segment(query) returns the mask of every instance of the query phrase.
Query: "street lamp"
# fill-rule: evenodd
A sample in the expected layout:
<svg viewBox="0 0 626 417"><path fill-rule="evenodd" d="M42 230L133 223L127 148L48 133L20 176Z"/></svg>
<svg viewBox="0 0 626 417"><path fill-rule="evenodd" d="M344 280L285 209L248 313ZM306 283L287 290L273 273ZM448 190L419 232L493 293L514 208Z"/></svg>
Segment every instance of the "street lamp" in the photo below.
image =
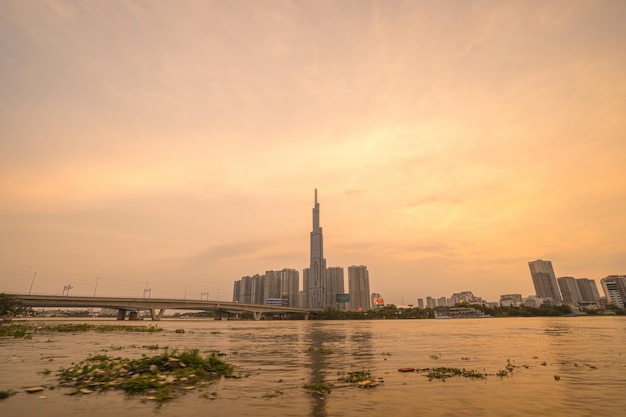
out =
<svg viewBox="0 0 626 417"><path fill-rule="evenodd" d="M29 291L29 296L31 293L34 282L36 274L36 272L35 272L32 279Z"/></svg>
<svg viewBox="0 0 626 417"><path fill-rule="evenodd" d="M101 277L96 277L96 282L94 290L93 297L95 297L96 296L96 292L98 284L98 282L100 278Z"/></svg>

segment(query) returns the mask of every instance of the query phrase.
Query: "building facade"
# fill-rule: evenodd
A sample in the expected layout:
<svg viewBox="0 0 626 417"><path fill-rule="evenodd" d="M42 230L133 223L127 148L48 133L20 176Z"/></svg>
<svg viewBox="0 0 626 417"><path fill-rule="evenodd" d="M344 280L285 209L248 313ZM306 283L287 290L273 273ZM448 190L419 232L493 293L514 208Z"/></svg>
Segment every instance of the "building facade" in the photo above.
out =
<svg viewBox="0 0 626 417"><path fill-rule="evenodd" d="M348 266L349 295L350 293L350 310L363 311L371 309L370 298L369 273L366 266L353 266Z"/></svg>
<svg viewBox="0 0 626 417"><path fill-rule="evenodd" d="M529 267L537 297L542 298L549 298L554 301L561 301L561 297L557 282L551 261L545 261L540 259L538 260L529 262Z"/></svg>
<svg viewBox="0 0 626 417"><path fill-rule="evenodd" d="M344 271L343 267L330 267L326 269L326 307L331 307L337 309L341 309L346 304L340 302L337 298L337 294L344 294Z"/></svg>
<svg viewBox="0 0 626 417"><path fill-rule="evenodd" d="M600 281L607 299L608 304L616 306L619 308L624 308L626 303L626 275L613 275L605 277Z"/></svg>
<svg viewBox="0 0 626 417"><path fill-rule="evenodd" d="M597 285L595 280L586 278L580 278L576 280L578 289L581 297L581 305L596 304L600 300L600 296Z"/></svg>
<svg viewBox="0 0 626 417"><path fill-rule="evenodd" d="M559 277L557 280L562 297L562 301L568 304L579 305L582 299L575 277Z"/></svg>
<svg viewBox="0 0 626 417"><path fill-rule="evenodd" d="M284 301L286 299L287 301L286 305L293 307L300 307L299 300L300 299L299 295L300 291L299 286L299 272L295 269L286 268L281 271L281 286L280 284L281 297Z"/></svg>

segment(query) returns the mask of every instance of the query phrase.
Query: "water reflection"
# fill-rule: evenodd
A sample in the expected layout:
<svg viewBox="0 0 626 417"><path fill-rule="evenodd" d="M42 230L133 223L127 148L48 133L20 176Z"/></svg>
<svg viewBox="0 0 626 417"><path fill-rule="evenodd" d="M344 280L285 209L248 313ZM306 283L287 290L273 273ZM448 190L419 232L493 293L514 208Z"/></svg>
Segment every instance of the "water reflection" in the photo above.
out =
<svg viewBox="0 0 626 417"><path fill-rule="evenodd" d="M324 382L336 383L339 376L336 371L342 368L345 372L357 370L369 369L374 356L373 335L368 323L359 324L354 326L347 326L337 323L311 322L307 329L306 340L310 345L309 359L309 385ZM326 395L311 395L311 417L328 417Z"/></svg>

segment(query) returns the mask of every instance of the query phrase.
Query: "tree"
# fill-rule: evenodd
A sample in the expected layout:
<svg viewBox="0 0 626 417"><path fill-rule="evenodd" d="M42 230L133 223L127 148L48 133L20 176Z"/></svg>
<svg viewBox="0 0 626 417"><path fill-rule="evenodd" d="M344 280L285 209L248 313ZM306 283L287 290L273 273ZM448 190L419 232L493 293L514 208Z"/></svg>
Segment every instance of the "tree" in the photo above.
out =
<svg viewBox="0 0 626 417"><path fill-rule="evenodd" d="M0 316L10 316L18 314L21 312L22 308L13 296L3 293L0 296Z"/></svg>

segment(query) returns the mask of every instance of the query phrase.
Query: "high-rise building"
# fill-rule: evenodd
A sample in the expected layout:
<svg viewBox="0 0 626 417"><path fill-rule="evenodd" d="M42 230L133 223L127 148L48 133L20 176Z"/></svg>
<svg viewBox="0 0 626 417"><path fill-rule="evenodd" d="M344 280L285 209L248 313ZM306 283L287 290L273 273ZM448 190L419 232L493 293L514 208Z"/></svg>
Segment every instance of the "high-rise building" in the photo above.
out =
<svg viewBox="0 0 626 417"><path fill-rule="evenodd" d="M299 274L297 270L293 269L286 268L281 271L281 297L283 300L287 299L287 305L293 307L299 307Z"/></svg>
<svg viewBox="0 0 626 417"><path fill-rule="evenodd" d="M304 268L303 271L303 290L301 295L302 297L301 308L309 308L309 273L310 269L308 268Z"/></svg>
<svg viewBox="0 0 626 417"><path fill-rule="evenodd" d="M423 309L424 307L424 299L422 298L418 298L417 300L418 308Z"/></svg>
<svg viewBox="0 0 626 417"><path fill-rule="evenodd" d="M277 299L281 298L281 277L282 271L266 271L265 276L263 290L263 294L262 299L264 304L267 299Z"/></svg>
<svg viewBox="0 0 626 417"><path fill-rule="evenodd" d="M369 274L366 266L360 265L362 266L348 266L348 273L349 288L350 300L350 309L359 311L371 309L370 300Z"/></svg>
<svg viewBox="0 0 626 417"><path fill-rule="evenodd" d="M560 277L557 279L560 290L562 297L563 302L568 304L579 305L582 299L578 287L576 279L573 277Z"/></svg>
<svg viewBox="0 0 626 417"><path fill-rule="evenodd" d="M336 309L340 309L340 302L337 301L337 294L344 294L344 271L343 267L330 267L326 269L326 306L331 307Z"/></svg>
<svg viewBox="0 0 626 417"><path fill-rule="evenodd" d="M275 302L282 299L283 305L287 305L297 307L299 298L299 275L297 270L286 268L280 271L266 271L265 275L246 276L234 282L233 289L233 301L236 302L250 304L267 304L267 300L271 300Z"/></svg>
<svg viewBox="0 0 626 417"><path fill-rule="evenodd" d="M620 308L624 308L626 303L626 275L612 275L606 277L601 280L601 283L609 305L610 304L616 306Z"/></svg>
<svg viewBox="0 0 626 417"><path fill-rule="evenodd" d="M326 261L323 255L323 234L320 225L320 213L319 204L317 200L317 189L315 189L314 205L313 212L313 226L310 235L310 266L307 279L308 285L308 308L325 308L327 304L326 291L326 281L325 277L326 269Z"/></svg>
<svg viewBox="0 0 626 417"><path fill-rule="evenodd" d="M576 280L578 289L581 297L581 302L583 305L588 304L595 304L601 299L597 286L596 281L592 279L584 278L580 278Z"/></svg>
<svg viewBox="0 0 626 417"><path fill-rule="evenodd" d="M551 261L536 260L528 263L537 297L545 298L549 298L555 301L561 301L561 297L552 265Z"/></svg>

